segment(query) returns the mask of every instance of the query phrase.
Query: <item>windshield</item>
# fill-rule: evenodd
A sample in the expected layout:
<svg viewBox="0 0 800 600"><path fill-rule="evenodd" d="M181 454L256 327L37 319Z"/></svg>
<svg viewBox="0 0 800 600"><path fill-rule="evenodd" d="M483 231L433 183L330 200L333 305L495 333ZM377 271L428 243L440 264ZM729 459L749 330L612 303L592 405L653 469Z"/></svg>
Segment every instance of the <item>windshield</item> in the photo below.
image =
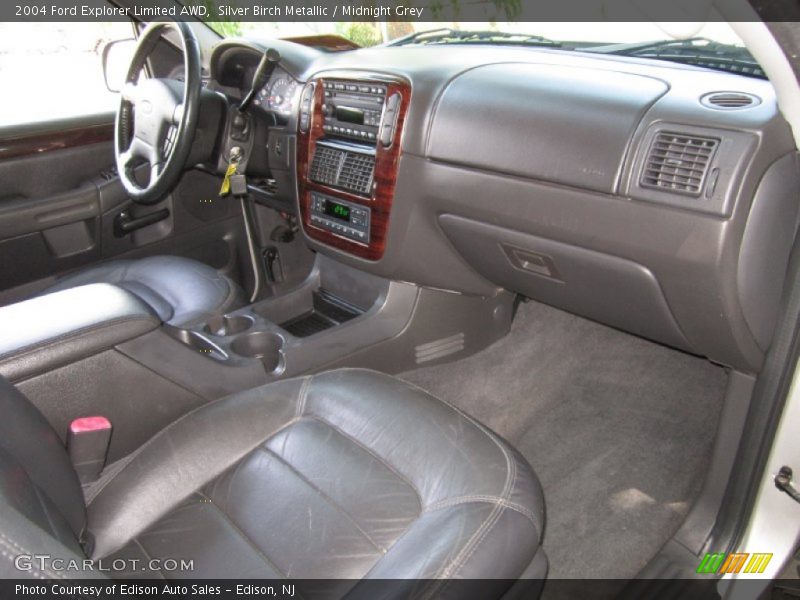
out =
<svg viewBox="0 0 800 600"><path fill-rule="evenodd" d="M742 45L741 40L726 22L714 22L702 24L690 23L679 23L661 24L638 22L465 22L349 22L239 22L232 20L207 23L223 36L253 35L283 38L324 35L340 35L362 46L373 46L392 41L410 34L438 30L448 28L459 31L470 31L485 30L527 35L536 35L562 42L617 43L647 42L680 38L703 37L719 42Z"/></svg>
<svg viewBox="0 0 800 600"><path fill-rule="evenodd" d="M683 63L763 78L763 71L744 48L744 44L729 25L723 22L698 23L594 22L380 22L240 22L208 22L222 36L250 36L289 39L336 35L350 41L355 46L366 47L385 44L391 46L426 46L452 44L478 44L546 47L566 51L580 51L641 57ZM354 46L345 45L337 47L327 43L322 50L346 50Z"/></svg>

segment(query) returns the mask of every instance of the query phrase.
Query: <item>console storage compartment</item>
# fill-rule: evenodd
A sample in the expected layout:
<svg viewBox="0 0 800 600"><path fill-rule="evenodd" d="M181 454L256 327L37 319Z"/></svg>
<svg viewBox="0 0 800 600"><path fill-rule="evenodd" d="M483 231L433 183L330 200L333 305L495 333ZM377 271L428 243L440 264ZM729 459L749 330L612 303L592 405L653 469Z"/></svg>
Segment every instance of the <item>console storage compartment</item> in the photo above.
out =
<svg viewBox="0 0 800 600"><path fill-rule="evenodd" d="M312 306L310 310L281 324L280 327L296 337L304 338L351 320L366 312L362 309L355 306L325 290L321 288L312 292Z"/></svg>
<svg viewBox="0 0 800 600"><path fill-rule="evenodd" d="M274 324L293 338L308 338L352 321L378 307L385 300L389 285L388 281L350 268L320 255L318 259L318 266L309 278L300 286L284 295L267 299L252 306L252 313Z"/></svg>

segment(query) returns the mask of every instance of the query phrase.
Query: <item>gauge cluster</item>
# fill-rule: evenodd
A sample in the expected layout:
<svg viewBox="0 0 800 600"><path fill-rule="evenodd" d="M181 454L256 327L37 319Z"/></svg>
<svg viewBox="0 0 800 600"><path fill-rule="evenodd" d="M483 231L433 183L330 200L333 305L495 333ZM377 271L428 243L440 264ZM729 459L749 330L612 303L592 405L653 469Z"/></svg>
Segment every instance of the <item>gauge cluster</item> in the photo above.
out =
<svg viewBox="0 0 800 600"><path fill-rule="evenodd" d="M280 69L276 69L269 81L259 92L253 103L265 109L287 117L292 113L300 88L298 82L285 72Z"/></svg>
<svg viewBox="0 0 800 600"><path fill-rule="evenodd" d="M217 46L211 60L211 76L213 87L234 98L243 98L250 90L257 66L263 55L263 49L259 49L243 46L235 42L227 43L223 42ZM276 117L279 123L289 120L298 106L301 86L297 80L288 73L286 69L280 66L275 69L266 85L258 91L253 104Z"/></svg>

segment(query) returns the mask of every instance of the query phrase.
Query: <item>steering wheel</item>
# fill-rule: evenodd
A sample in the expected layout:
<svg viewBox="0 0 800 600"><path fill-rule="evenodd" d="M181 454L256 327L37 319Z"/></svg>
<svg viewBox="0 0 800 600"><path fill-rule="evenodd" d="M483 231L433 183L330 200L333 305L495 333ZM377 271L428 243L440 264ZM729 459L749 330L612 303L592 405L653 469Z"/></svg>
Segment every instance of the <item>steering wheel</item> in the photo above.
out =
<svg viewBox="0 0 800 600"><path fill-rule="evenodd" d="M141 204L150 205L159 202L177 185L190 155L198 121L202 83L200 50L196 37L187 23L175 21L154 21L144 29L136 47L123 87L115 125L115 158L120 179L131 200ZM183 48L185 81L149 78L136 83L148 57L166 30L174 30L181 39ZM136 179L136 168L149 162L150 172L148 184L142 186Z"/></svg>

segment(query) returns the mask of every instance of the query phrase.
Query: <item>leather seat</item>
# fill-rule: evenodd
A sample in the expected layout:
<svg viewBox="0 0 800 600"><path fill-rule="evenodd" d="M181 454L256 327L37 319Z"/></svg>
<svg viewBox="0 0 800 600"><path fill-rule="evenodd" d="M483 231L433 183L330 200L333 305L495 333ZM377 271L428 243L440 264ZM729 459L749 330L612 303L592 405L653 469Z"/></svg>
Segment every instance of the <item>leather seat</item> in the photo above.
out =
<svg viewBox="0 0 800 600"><path fill-rule="evenodd" d="M194 260L176 256L156 256L134 260L116 260L83 270L58 280L54 285L45 290L44 294L93 283L107 283L116 285L129 291L151 306L162 321L177 326L185 326L205 322L212 315L227 312L243 305L244 295L240 287L229 278L219 273L213 268Z"/></svg>
<svg viewBox="0 0 800 600"><path fill-rule="evenodd" d="M121 577L286 578L297 580L299 597L317 597L313 579L337 579L339 587L331 596L331 582L317 584L328 597L376 597L367 580L403 579L420 598L510 597L520 586L509 581L521 577L544 577L547 562L539 546L545 518L541 486L524 458L489 429L443 402L399 380L371 371L347 369L270 384L202 406L162 431L129 458L114 465L84 496L60 442L32 405L6 383L0 390L0 408L7 417L0 424L1 499L16 510L0 510L0 546L52 553L87 553L95 559L138 559L141 565L154 558L194 560L191 573L134 571L112 573ZM21 574L0 557L0 575L52 577L48 570ZM408 597L410 589L396 582L389 592L381 588L381 598ZM39 527L20 525L9 516L21 513ZM474 580L461 588L452 579Z"/></svg>

